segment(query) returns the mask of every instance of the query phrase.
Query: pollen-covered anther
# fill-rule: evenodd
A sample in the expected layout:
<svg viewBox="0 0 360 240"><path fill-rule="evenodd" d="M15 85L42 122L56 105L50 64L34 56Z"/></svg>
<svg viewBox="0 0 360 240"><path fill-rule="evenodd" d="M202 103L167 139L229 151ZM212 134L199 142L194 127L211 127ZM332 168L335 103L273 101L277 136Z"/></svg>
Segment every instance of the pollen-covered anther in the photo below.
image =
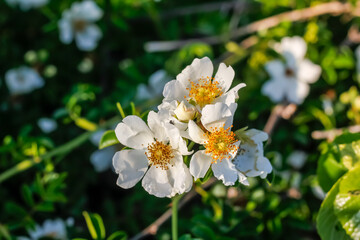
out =
<svg viewBox="0 0 360 240"><path fill-rule="evenodd" d="M222 95L223 93L220 87L218 82L213 79L215 78L205 77L201 77L198 81L197 83L190 80L191 87L186 89L189 91L189 98L196 102L196 104L200 106L200 107L204 107L205 105L210 104L214 101L214 99ZM186 95L185 98L187 98Z"/></svg>
<svg viewBox="0 0 360 240"><path fill-rule="evenodd" d="M230 131L230 127L226 129L225 130L224 127L216 128L211 129L211 132L207 133L208 140L205 144L205 149L206 147L205 153L207 153L211 155L213 160L212 163L216 163L218 161L222 162L222 159L230 159L232 155L232 154L236 154L238 150L238 145L237 147L234 143L237 141L235 137L236 136L234 132Z"/></svg>
<svg viewBox="0 0 360 240"><path fill-rule="evenodd" d="M174 158L173 150L172 150L171 146L160 141L156 140L152 143L148 145L147 150L145 153L149 161L150 165L154 165L155 167L159 167L164 170L168 170L171 163L170 162L172 158Z"/></svg>

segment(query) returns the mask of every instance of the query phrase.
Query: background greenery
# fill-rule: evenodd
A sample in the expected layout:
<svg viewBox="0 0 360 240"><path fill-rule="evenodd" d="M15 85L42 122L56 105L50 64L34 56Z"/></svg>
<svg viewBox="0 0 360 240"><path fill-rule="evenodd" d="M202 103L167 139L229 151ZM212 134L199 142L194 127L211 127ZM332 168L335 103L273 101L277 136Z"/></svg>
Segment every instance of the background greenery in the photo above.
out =
<svg viewBox="0 0 360 240"><path fill-rule="evenodd" d="M236 73L235 82L245 82L248 87L241 89L234 129L246 126L262 129L275 105L266 97L261 95L261 86L269 77L264 69L264 63L279 56L268 45L273 41L279 41L286 36L302 36L308 44L307 57L322 67L322 75L319 81L312 85L310 94L290 120L280 120L265 150L275 169L268 180L252 179L250 187L240 186L226 188L218 182L205 192L198 189L199 195L179 211L179 231L184 239L200 238L209 239L320 239L319 232L323 239L359 239L355 232L359 230L359 169L358 165L360 136L356 134L346 134L332 141L313 140L311 133L316 130L328 130L359 124L359 81L354 50L359 42L347 35L351 28L358 29L359 18L348 13L333 16L326 14L296 22L284 21L272 28L255 32L241 38L229 39L230 34L239 27L284 12L321 5L329 1L280 0L234 1L229 2L205 1L97 0L97 4L104 10L104 16L97 23L104 34L95 51L85 52L78 50L75 44L65 45L60 42L57 24L62 12L74 1L51 1L46 6L25 12L11 7L0 0L0 136L1 142L0 150L0 239L14 239L18 236L27 236L27 230L47 219L74 217L75 225L68 228L68 238L91 238L82 211L98 213L102 217L107 235L120 230L132 237L158 218L168 207L170 199L160 199L148 194L138 185L131 189L124 190L116 186L116 174L110 169L101 173L95 171L89 160L90 154L97 149L88 140L95 129L110 127L122 119L115 104L120 102L127 114L143 114L162 100L137 101L135 97L137 86L148 81L151 74L163 68L173 78L196 57L210 56L217 64L222 61L232 65ZM4 81L5 71L21 65L34 66L45 80L45 87L21 96L11 96ZM200 38L223 35L223 40L216 44L197 41L175 50L157 52L145 51L148 41L165 41ZM299 170L286 163L287 157L297 149L308 153L307 163ZM37 125L37 120L42 117L51 117L57 121L59 127L53 133L44 134ZM170 239L170 222L166 222L152 239ZM321 201L314 192L320 186L326 192L331 190L320 211ZM337 205L335 199L349 197L353 200L344 208ZM324 112L323 101L330 101L334 112ZM353 217L356 224L352 229L346 228L346 222ZM241 41L249 37L256 40L249 46ZM5 176L10 168L14 175ZM91 217L99 220L96 214ZM317 216L319 221L316 229Z"/></svg>

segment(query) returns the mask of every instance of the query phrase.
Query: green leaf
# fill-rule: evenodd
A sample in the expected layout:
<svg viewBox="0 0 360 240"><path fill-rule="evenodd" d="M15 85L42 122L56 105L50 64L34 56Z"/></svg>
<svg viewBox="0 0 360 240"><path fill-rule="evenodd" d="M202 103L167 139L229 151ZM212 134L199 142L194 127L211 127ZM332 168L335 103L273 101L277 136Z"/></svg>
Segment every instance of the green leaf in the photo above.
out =
<svg viewBox="0 0 360 240"><path fill-rule="evenodd" d="M23 217L27 215L27 211L21 206L13 202L7 202L5 205L5 210L10 214L19 218Z"/></svg>
<svg viewBox="0 0 360 240"><path fill-rule="evenodd" d="M3 236L6 240L11 240L11 237L9 232L6 226L0 224L0 238L1 240Z"/></svg>
<svg viewBox="0 0 360 240"><path fill-rule="evenodd" d="M115 232L108 237L107 240L126 240L128 238L127 234L123 231L119 231Z"/></svg>
<svg viewBox="0 0 360 240"><path fill-rule="evenodd" d="M98 214L94 213L95 214L89 214L88 212L84 211L83 214L84 217L88 227L90 234L93 239L101 240L105 239L105 235L106 235L105 229L102 218Z"/></svg>
<svg viewBox="0 0 360 240"><path fill-rule="evenodd" d="M118 144L120 143L117 138L114 130L109 130L105 132L101 138L99 145L99 149L102 149L113 145Z"/></svg>
<svg viewBox="0 0 360 240"><path fill-rule="evenodd" d="M335 144L348 144L353 142L356 141L360 140L360 133L345 133L337 137L334 141Z"/></svg>
<svg viewBox="0 0 360 240"><path fill-rule="evenodd" d="M337 195L339 191L340 179L331 189L328 193L326 197L321 206L317 219L317 226L318 232L321 237L321 239L326 240L346 240L351 239L346 233L334 212L334 206L333 204Z"/></svg>
<svg viewBox="0 0 360 240"><path fill-rule="evenodd" d="M29 186L25 184L23 184L21 190L22 196L27 205L31 207L34 205L34 201L32 192Z"/></svg>
<svg viewBox="0 0 360 240"><path fill-rule="evenodd" d="M334 203L334 209L335 214L342 225L346 232L352 239L356 240L360 240L360 177L360 164L357 167L350 171L341 179L339 189L339 193L336 197Z"/></svg>
<svg viewBox="0 0 360 240"><path fill-rule="evenodd" d="M75 119L75 124L79 127L86 130L91 131L93 131L97 129L97 125L94 123L84 118L83 118L80 117Z"/></svg>
<svg viewBox="0 0 360 240"><path fill-rule="evenodd" d="M344 165L337 161L336 155L330 150L321 156L318 163L317 174L320 186L321 186L324 191L328 192L333 185L347 170L344 166Z"/></svg>

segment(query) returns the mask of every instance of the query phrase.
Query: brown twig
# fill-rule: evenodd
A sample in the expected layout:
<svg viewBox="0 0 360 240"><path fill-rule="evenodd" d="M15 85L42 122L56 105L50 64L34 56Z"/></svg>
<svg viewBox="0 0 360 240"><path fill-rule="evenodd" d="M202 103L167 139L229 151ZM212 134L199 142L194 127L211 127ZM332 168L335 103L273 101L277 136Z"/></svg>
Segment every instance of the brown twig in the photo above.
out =
<svg viewBox="0 0 360 240"><path fill-rule="evenodd" d="M287 120L291 118L291 117L295 112L297 108L298 107L294 104L277 104L272 111L270 116L268 119L268 120L265 125L264 130L270 136L272 135L272 131L273 131L276 125L281 118Z"/></svg>
<svg viewBox="0 0 360 240"><path fill-rule="evenodd" d="M336 136L340 135L345 132L355 133L359 133L360 131L360 125L353 125L355 126L345 127L347 128L334 129L322 131L313 131L311 135L313 139L317 140L326 139L329 141L333 141Z"/></svg>
<svg viewBox="0 0 360 240"><path fill-rule="evenodd" d="M360 9L358 5L355 9L350 3L334 2L330 2L328 3L320 4L315 6L299 10L295 10L279 14L260 20L239 28L232 32L222 35L191 39L184 40L170 41L157 41L149 42L145 44L145 50L149 52L154 52L169 51L178 49L190 43L199 42L203 42L209 44L217 44L233 39L248 35L249 34L268 29L278 25L278 24L282 22L287 21L293 22L300 21L327 14L336 15L350 13L355 16L360 16Z"/></svg>

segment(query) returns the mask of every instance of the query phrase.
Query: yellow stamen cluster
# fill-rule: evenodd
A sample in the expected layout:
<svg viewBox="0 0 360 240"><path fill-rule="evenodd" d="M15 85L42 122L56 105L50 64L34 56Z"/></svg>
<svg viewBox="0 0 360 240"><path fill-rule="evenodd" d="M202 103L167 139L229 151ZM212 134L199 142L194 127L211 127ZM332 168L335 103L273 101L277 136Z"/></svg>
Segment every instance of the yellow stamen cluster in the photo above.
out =
<svg viewBox="0 0 360 240"><path fill-rule="evenodd" d="M157 167L159 167L164 170L168 170L171 159L174 157L173 151L170 145L164 144L164 143L157 140L154 140L156 141L148 145L147 150L145 154L147 157L149 161L150 165L154 165Z"/></svg>
<svg viewBox="0 0 360 240"><path fill-rule="evenodd" d="M224 127L218 128L212 128L210 132L206 133L208 138L208 140L205 144L205 149L206 147L205 153L211 154L213 160L212 163L216 163L219 159L220 163L222 159L230 159L231 157L231 153L235 154L238 150L238 147L233 144L237 141L235 137L236 136L234 132L233 132L229 130L232 126L224 130Z"/></svg>
<svg viewBox="0 0 360 240"><path fill-rule="evenodd" d="M201 107L203 107L208 104L211 104L215 98L219 97L223 94L220 87L219 88L219 83L212 78L208 77L204 78L205 77L201 77L198 82L199 83L195 83L190 80L191 88L186 88L189 92L189 98L194 101ZM187 98L186 95L185 98Z"/></svg>

